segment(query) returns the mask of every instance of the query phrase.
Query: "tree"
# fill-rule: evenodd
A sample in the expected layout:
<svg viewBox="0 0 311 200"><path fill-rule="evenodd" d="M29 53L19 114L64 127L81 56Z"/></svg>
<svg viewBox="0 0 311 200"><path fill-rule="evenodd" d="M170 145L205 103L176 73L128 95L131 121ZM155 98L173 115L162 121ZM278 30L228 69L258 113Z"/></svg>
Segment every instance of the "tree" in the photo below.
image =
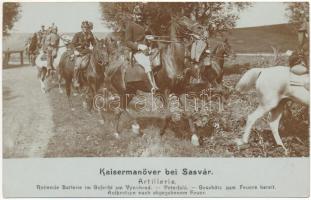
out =
<svg viewBox="0 0 311 200"><path fill-rule="evenodd" d="M171 2L154 2L142 3L124 2L120 3L112 2L103 2L101 5L103 20L106 20L107 25L117 30L124 29L125 25L125 22L131 20L131 15L133 10L136 5L141 5L144 16L147 12L151 16L152 22L156 27L160 27L161 25L166 26L172 16L185 16L190 17L204 26L208 27L209 35L214 35L228 31L235 27L237 19L239 19L238 15L240 11L250 6L252 3L244 2Z"/></svg>
<svg viewBox="0 0 311 200"><path fill-rule="evenodd" d="M289 3L284 3L287 5L286 12L287 10L287 15L289 18L289 22L294 23L301 23L307 18L309 18L309 2L291 2Z"/></svg>
<svg viewBox="0 0 311 200"><path fill-rule="evenodd" d="M4 3L3 4L3 35L5 36L9 35L9 29L10 31L13 27L15 22L19 19L20 7L20 3L10 2L6 2Z"/></svg>

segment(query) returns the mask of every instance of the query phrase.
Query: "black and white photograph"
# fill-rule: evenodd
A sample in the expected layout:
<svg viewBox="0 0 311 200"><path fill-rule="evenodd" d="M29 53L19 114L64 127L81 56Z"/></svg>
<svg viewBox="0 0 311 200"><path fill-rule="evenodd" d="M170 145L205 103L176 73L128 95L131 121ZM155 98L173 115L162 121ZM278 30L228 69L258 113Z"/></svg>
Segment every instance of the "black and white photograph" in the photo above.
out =
<svg viewBox="0 0 311 200"><path fill-rule="evenodd" d="M59 158L66 159L104 158L109 159L135 159L148 157L154 159L181 159L229 158L235 160L245 158L249 160L264 161L282 158L309 160L310 149L309 120L310 85L309 76L309 2L194 2L120 1L110 2L10 2L2 2L3 17L2 30L2 118L3 162L28 161L37 159L49 162ZM189 195L180 194L166 197L181 197ZM309 177L309 170L300 172ZM212 176L213 172L207 169L206 174ZM208 193L197 197L208 197ZM9 167L4 167L4 175ZM165 163L157 163L165 167ZM240 183L237 187L242 190Z"/></svg>

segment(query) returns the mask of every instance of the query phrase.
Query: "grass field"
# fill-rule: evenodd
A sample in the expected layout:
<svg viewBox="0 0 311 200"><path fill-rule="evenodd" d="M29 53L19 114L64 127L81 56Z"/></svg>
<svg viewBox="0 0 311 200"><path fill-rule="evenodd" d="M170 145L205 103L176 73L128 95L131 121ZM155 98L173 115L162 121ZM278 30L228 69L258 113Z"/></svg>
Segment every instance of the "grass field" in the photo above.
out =
<svg viewBox="0 0 311 200"><path fill-rule="evenodd" d="M131 123L125 114L122 118L123 129L120 139L116 139L114 135L112 118L113 114L106 113L107 118L105 126L99 123L99 117L98 113L87 113L82 107L82 100L80 96L73 97L74 106L77 110L72 113L69 109L65 95L60 95L55 88L48 95L50 96L53 109L53 119L55 126L55 136L50 140L46 157L69 157L73 156L80 157L115 156L175 156L218 157L281 157L285 156L282 148L276 147L273 136L267 123L267 116L263 119L259 120L253 128L249 144L238 149L233 140L241 136L247 115L255 109L257 105L256 91L252 90L246 95L242 96L234 92L226 100L222 111L212 110L206 115L209 122L207 126L202 127L198 127L199 136L203 139L200 147L191 146L190 140L191 134L188 126L185 120L172 125L165 135L161 137L159 133L163 123L163 119L162 114L157 114L145 112L141 113L132 110L132 114L139 116L138 121L142 129L143 136L137 136L131 132ZM291 110L292 115L285 115L282 120L282 124L280 127L281 136L285 145L289 151L289 156L293 157L298 156L309 156L308 121L308 109L298 104L294 104ZM241 76L241 73L247 69L237 65L235 66L227 66L224 81L225 85L233 88ZM250 63L255 62L253 58L249 58ZM149 94L144 94L147 98Z"/></svg>

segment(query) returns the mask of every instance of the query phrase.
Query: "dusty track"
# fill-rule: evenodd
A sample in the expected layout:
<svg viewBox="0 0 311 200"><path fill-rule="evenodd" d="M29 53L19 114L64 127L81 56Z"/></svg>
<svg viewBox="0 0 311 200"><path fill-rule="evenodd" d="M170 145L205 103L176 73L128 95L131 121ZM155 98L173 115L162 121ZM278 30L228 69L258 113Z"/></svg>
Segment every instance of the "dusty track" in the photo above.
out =
<svg viewBox="0 0 311 200"><path fill-rule="evenodd" d="M3 138L4 142L3 144L4 158L13 157L43 157L49 140L54 134L51 108L48 94L43 94L40 89L40 83L37 78L37 68L26 66L28 67L22 67L3 70Z"/></svg>

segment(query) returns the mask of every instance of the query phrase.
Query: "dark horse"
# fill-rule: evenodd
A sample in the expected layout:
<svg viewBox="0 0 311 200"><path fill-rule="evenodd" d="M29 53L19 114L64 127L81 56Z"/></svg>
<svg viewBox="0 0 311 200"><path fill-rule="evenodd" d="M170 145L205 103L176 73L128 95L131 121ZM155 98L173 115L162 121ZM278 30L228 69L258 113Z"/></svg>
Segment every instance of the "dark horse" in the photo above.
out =
<svg viewBox="0 0 311 200"><path fill-rule="evenodd" d="M159 93L163 94L162 98L164 105L167 105L169 96L170 93L181 94L186 85L189 83L191 73L190 69L186 69L184 64L185 48L184 44L179 40L177 35L182 29L175 18L172 18L169 27L169 34L168 41L164 41L158 42L160 53L161 67L155 73L155 80L159 89ZM136 93L138 89L145 92L150 92L151 87L144 72L143 68L137 65L131 66L131 56L125 56L125 62L114 68L111 72L107 72L108 76L107 77L109 84L118 94L120 98L121 111L116 116L115 136L119 138L119 124L120 118L123 112L129 114L126 109L129 103Z"/></svg>
<svg viewBox="0 0 311 200"><path fill-rule="evenodd" d="M218 85L222 83L224 71L224 64L225 56L229 56L230 54L234 55L233 51L230 44L228 42L226 38L224 41L220 43L213 49L212 54L212 65L208 67L201 65L200 69L201 71L200 75L201 74L203 81L207 82L213 85Z"/></svg>
<svg viewBox="0 0 311 200"><path fill-rule="evenodd" d="M107 49L104 44L104 41L96 39L96 44L90 52L89 54L90 58L88 63L85 69L80 71L78 76L79 76L80 87L86 86L88 93L92 96L87 99L93 99L97 92L101 84L103 83L104 77L105 66L108 62L108 56ZM72 111L74 110L70 96L71 94L72 78L73 78L75 62L70 57L70 52L67 52L62 55L59 65L59 69L60 77L65 79L66 94L68 98L69 105ZM91 109L91 105L89 108Z"/></svg>

